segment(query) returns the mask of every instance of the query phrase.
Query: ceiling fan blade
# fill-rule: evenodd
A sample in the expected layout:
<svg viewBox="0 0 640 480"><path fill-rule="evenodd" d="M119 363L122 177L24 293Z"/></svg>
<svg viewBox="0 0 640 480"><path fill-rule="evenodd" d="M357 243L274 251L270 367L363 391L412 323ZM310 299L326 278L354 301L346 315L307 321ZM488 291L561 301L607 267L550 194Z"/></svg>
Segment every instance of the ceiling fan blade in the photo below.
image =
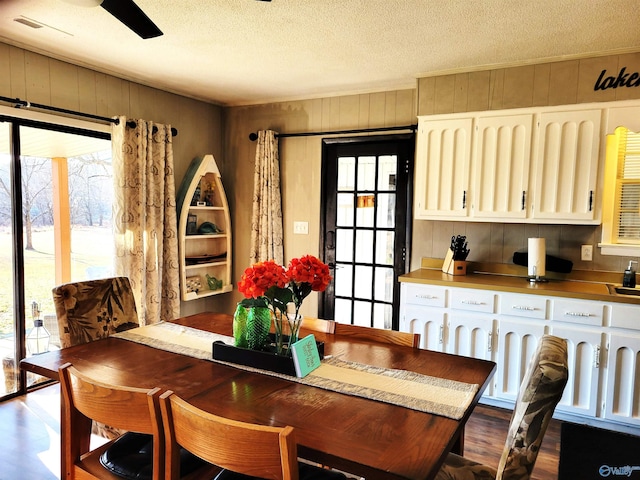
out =
<svg viewBox="0 0 640 480"><path fill-rule="evenodd" d="M162 31L158 28L142 10L135 4L133 0L105 0L100 4L103 8L142 38L147 39L157 37L163 35Z"/></svg>

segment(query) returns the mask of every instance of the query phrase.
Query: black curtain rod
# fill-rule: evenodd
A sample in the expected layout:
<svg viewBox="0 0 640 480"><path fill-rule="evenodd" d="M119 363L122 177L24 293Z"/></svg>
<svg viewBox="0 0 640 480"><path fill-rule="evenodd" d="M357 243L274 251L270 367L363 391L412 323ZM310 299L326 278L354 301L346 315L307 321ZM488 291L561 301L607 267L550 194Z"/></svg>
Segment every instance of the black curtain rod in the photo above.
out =
<svg viewBox="0 0 640 480"><path fill-rule="evenodd" d="M35 108L57 112L97 120L108 123L113 123L117 125L119 124L119 119L95 115L46 105L30 102L16 98L11 98L0 96L0 101L13 104L15 108L19 108L23 107L27 108ZM134 129L136 125L135 121L127 121L127 126ZM172 127L171 130L172 136L177 136L178 133L176 129ZM153 127L153 133L157 133L157 127Z"/></svg>
<svg viewBox="0 0 640 480"><path fill-rule="evenodd" d="M288 133L279 133L275 135L276 138L297 137L343 134L367 133L376 132L380 132L400 130L410 130L414 133L418 126L414 124L414 125L387 127L370 128L364 129L342 130L334 131L312 132ZM249 138L251 141L255 141L259 138L257 133L253 132L249 134Z"/></svg>

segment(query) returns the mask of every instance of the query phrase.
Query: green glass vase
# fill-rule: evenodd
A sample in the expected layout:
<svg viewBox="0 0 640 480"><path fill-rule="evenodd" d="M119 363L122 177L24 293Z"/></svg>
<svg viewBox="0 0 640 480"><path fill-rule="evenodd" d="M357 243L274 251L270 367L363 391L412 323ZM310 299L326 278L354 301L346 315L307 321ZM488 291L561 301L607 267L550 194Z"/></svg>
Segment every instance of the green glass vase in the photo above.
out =
<svg viewBox="0 0 640 480"><path fill-rule="evenodd" d="M260 350L267 344L271 321L271 312L269 308L263 307L249 307L246 323L246 332L247 348L255 350Z"/></svg>
<svg viewBox="0 0 640 480"><path fill-rule="evenodd" d="M248 348L247 341L247 325L248 309L243 306L242 304L238 303L233 319L233 326L234 346L242 348Z"/></svg>

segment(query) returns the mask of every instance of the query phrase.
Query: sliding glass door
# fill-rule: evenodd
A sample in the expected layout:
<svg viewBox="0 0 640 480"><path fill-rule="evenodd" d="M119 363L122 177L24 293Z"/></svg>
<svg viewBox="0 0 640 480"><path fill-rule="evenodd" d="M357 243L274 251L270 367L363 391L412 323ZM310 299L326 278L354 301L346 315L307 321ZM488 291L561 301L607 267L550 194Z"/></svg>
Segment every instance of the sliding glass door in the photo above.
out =
<svg viewBox="0 0 640 480"><path fill-rule="evenodd" d="M0 354L2 358L4 381L0 388L0 397L22 392L44 380L34 375L21 376L17 366L21 358L60 348L57 321L51 293L53 287L62 283L112 275L113 246L111 224L113 186L112 182L110 141L107 134L99 134L102 138L95 138L96 133L20 120L6 120L0 123L0 322Z"/></svg>

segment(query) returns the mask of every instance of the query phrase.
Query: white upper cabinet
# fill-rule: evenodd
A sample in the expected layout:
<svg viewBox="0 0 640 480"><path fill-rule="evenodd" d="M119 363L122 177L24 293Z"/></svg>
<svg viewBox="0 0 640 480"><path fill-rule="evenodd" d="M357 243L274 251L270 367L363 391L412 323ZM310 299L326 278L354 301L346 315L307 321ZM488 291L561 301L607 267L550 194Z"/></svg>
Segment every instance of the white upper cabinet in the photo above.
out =
<svg viewBox="0 0 640 480"><path fill-rule="evenodd" d="M464 218L468 216L469 206L468 198L472 132L472 118L429 120L420 118L418 126L419 131L417 139L415 177L415 218L420 219L448 219L452 217Z"/></svg>
<svg viewBox="0 0 640 480"><path fill-rule="evenodd" d="M472 210L474 218L505 219L503 218L522 219L526 218L530 159L533 118L533 114L521 115L478 117L475 128L474 175Z"/></svg>
<svg viewBox="0 0 640 480"><path fill-rule="evenodd" d="M415 169L415 219L494 221L531 223L598 224L601 210L598 205L598 179L601 144L601 118L605 109L582 105L570 107L544 107L419 117Z"/></svg>
<svg viewBox="0 0 640 480"><path fill-rule="evenodd" d="M591 221L596 218L596 194L600 140L600 129L601 109L588 110L566 111L543 113L539 115L538 136L536 155L536 171L535 200L532 206L532 219L541 220L574 221L578 220Z"/></svg>

